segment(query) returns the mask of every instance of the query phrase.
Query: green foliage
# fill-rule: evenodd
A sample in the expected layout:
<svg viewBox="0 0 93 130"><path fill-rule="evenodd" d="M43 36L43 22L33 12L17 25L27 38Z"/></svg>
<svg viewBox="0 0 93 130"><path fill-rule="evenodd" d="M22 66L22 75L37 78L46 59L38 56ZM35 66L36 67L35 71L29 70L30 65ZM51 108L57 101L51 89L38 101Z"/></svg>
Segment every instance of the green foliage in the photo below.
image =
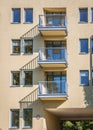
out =
<svg viewBox="0 0 93 130"><path fill-rule="evenodd" d="M93 130L93 121L64 121L63 124L62 128L63 126L63 130Z"/></svg>

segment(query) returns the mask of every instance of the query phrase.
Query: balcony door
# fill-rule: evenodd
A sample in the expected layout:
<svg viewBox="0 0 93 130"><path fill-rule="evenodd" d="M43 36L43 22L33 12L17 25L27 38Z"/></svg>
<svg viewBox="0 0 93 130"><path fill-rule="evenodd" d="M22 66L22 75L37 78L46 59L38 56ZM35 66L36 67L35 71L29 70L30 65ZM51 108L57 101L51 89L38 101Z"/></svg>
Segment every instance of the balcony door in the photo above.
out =
<svg viewBox="0 0 93 130"><path fill-rule="evenodd" d="M61 44L65 41L61 42L63 41L46 41L46 59L49 60L60 60L64 58L65 56L65 49L62 49L63 44Z"/></svg>
<svg viewBox="0 0 93 130"><path fill-rule="evenodd" d="M65 13L59 12L47 12L46 15L46 22L49 27L50 25L56 27L61 26L61 23L64 23L64 19L65 19L62 15L64 14L65 16Z"/></svg>
<svg viewBox="0 0 93 130"><path fill-rule="evenodd" d="M52 93L55 94L53 93L57 94L65 92L66 82L66 73L64 72L48 72L47 74L46 72L47 81L47 85L48 93Z"/></svg>

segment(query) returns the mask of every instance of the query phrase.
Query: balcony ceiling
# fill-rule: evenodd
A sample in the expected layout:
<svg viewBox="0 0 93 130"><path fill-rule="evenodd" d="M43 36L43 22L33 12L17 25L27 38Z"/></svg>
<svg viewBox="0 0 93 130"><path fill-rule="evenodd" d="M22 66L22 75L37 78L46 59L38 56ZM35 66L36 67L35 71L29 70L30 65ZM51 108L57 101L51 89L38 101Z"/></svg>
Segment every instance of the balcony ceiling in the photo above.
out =
<svg viewBox="0 0 93 130"><path fill-rule="evenodd" d="M60 117L61 120L93 120L93 116L92 112L93 114L93 109L91 108L60 108L56 109L48 108L50 109L46 109L46 110L56 116Z"/></svg>
<svg viewBox="0 0 93 130"><path fill-rule="evenodd" d="M44 11L47 12L66 12L66 8L44 8Z"/></svg>
<svg viewBox="0 0 93 130"><path fill-rule="evenodd" d="M54 28L42 28L38 30L40 31L43 36L66 36L67 35L66 29L61 29L61 30L58 29L57 31L57 28L54 29ZM50 29L50 30L49 29ZM56 30L55 30L56 29Z"/></svg>

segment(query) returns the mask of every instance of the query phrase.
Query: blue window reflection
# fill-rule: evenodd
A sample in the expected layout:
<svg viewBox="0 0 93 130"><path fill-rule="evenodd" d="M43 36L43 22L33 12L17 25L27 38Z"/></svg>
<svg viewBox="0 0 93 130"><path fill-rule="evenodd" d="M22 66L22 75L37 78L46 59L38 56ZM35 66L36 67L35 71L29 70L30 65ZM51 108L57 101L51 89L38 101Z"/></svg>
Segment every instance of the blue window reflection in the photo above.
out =
<svg viewBox="0 0 93 130"><path fill-rule="evenodd" d="M85 86L89 85L89 74L88 70L84 70L80 71L80 85L84 85Z"/></svg>
<svg viewBox="0 0 93 130"><path fill-rule="evenodd" d="M80 53L88 53L88 39L80 39Z"/></svg>
<svg viewBox="0 0 93 130"><path fill-rule="evenodd" d="M84 9L79 9L79 14L80 12L79 16L80 14L80 22L88 22L88 9L86 8L82 8Z"/></svg>
<svg viewBox="0 0 93 130"><path fill-rule="evenodd" d="M34 22L33 21L33 9L25 9L25 22L30 23Z"/></svg>
<svg viewBox="0 0 93 130"><path fill-rule="evenodd" d="M19 23L20 21L20 17L21 13L20 9L12 9L13 17L13 22L15 23Z"/></svg>

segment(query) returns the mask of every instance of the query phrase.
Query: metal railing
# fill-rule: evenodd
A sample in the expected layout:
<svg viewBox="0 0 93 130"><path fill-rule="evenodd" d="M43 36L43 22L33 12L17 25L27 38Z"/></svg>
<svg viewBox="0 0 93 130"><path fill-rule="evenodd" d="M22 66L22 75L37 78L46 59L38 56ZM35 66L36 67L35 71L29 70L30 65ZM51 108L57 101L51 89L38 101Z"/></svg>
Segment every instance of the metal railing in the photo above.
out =
<svg viewBox="0 0 93 130"><path fill-rule="evenodd" d="M39 33L38 29L38 25L35 26L25 33L19 38L24 39L28 39L31 38L29 39L36 37Z"/></svg>
<svg viewBox="0 0 93 130"><path fill-rule="evenodd" d="M65 27L66 27L66 15L64 14L46 14L44 15L39 15L39 27L60 27L58 28L62 27L60 28Z"/></svg>
<svg viewBox="0 0 93 130"><path fill-rule="evenodd" d="M39 95L42 95L40 96L45 95L51 95L49 96L58 95L67 95L67 82L65 81L39 81Z"/></svg>
<svg viewBox="0 0 93 130"><path fill-rule="evenodd" d="M56 47L51 47L49 48L41 48L39 51L39 61L47 61L52 62L52 61L54 62L61 61L59 62L64 61L66 62L67 60L67 53L66 48Z"/></svg>

